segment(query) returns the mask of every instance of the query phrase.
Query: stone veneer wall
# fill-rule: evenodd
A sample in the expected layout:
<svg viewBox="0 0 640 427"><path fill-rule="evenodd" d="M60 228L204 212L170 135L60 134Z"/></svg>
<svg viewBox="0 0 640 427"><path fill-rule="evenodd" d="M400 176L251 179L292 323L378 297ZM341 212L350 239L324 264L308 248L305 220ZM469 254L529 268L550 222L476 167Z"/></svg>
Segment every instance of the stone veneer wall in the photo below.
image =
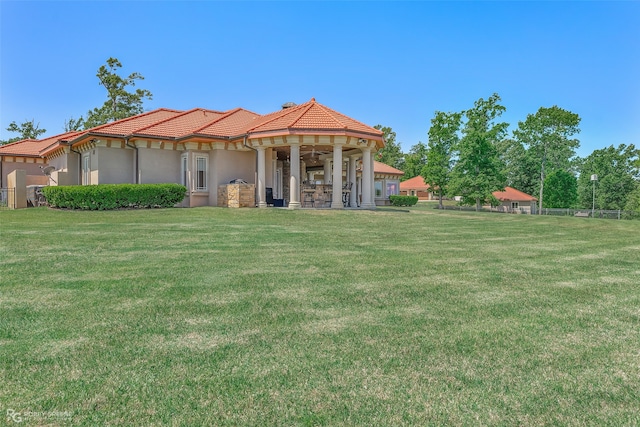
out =
<svg viewBox="0 0 640 427"><path fill-rule="evenodd" d="M247 207L255 207L256 203L255 198L255 184L227 184L218 186L218 206L223 207L230 207L234 208Z"/></svg>

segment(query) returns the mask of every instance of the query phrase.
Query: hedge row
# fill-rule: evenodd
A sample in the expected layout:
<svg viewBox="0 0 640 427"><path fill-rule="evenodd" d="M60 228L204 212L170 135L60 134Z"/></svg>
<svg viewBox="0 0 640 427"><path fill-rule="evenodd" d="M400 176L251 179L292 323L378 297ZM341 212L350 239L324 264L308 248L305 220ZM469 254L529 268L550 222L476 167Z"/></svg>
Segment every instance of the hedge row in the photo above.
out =
<svg viewBox="0 0 640 427"><path fill-rule="evenodd" d="M418 200L418 196L400 195L390 195L389 197L392 205L395 206L412 206L416 204Z"/></svg>
<svg viewBox="0 0 640 427"><path fill-rule="evenodd" d="M50 207L58 208L88 210L108 210L128 208L161 208L172 207L183 200L186 194L186 187L178 184L105 184L101 185L73 186L51 186L43 188L43 193Z"/></svg>

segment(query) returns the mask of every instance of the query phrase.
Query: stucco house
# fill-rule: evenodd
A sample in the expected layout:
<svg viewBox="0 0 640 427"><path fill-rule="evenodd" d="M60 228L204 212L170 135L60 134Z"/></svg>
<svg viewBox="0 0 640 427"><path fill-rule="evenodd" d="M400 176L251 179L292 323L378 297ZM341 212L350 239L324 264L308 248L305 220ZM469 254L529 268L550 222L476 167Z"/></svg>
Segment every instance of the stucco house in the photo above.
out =
<svg viewBox="0 0 640 427"><path fill-rule="evenodd" d="M500 206L498 206L498 210L516 213L527 213L531 214L536 212L537 204L537 198L536 198L514 188L507 186L504 191L496 191L492 193L494 197L500 201Z"/></svg>
<svg viewBox="0 0 640 427"><path fill-rule="evenodd" d="M255 185L256 205L265 208L272 199L281 200L284 206L294 209L301 207L302 188L306 185L320 187L326 197L323 206L339 209L345 207L372 209L377 202L395 191L400 171L374 170L374 154L385 145L382 132L312 100L299 105L288 103L279 111L262 115L240 108L227 111L218 111L199 108L183 111L162 108L86 130L66 133L39 140L25 140L0 147L0 188L6 183L8 174L17 169L26 170L28 176L42 176L42 169L50 166L50 185L87 185L111 183L181 183L188 189L183 206L222 206L217 189L235 180ZM375 191L380 184L384 190L380 194Z"/></svg>
<svg viewBox="0 0 640 427"><path fill-rule="evenodd" d="M400 194L412 196L417 196L419 200L423 201L426 200L433 200L434 196L429 185L430 184L425 183L422 176L419 175L409 179L400 183Z"/></svg>

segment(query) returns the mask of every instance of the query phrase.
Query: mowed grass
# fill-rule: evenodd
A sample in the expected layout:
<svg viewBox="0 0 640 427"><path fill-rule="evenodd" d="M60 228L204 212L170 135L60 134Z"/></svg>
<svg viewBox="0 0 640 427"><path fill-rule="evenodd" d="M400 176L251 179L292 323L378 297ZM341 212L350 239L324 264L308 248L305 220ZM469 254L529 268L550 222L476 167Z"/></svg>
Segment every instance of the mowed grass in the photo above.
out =
<svg viewBox="0 0 640 427"><path fill-rule="evenodd" d="M70 417L27 418L22 423L44 425L389 425L639 425L640 416L640 222L441 211L422 205L413 208L370 211L304 211L208 208L109 212L75 212L40 209L0 212L0 412L70 412Z"/></svg>

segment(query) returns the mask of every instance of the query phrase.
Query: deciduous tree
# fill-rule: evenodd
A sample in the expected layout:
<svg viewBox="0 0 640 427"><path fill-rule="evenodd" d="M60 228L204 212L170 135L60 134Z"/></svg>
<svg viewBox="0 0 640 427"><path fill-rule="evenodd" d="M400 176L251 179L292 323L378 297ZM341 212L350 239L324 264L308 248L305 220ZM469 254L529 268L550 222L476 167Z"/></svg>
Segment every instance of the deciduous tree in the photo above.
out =
<svg viewBox="0 0 640 427"><path fill-rule="evenodd" d="M404 155L402 152L400 144L396 142L396 134L391 127L384 127L381 125L376 125L374 128L382 131L385 142L385 147L377 152L375 160L381 162L398 169L403 170L404 162Z"/></svg>
<svg viewBox="0 0 640 427"><path fill-rule="evenodd" d="M540 207L553 208L572 208L576 207L578 195L577 190L577 180L575 176L568 172L563 170L557 170L547 175L544 184L544 205Z"/></svg>
<svg viewBox="0 0 640 427"><path fill-rule="evenodd" d="M452 157L453 149L459 144L459 135L462 113L448 113L437 111L431 121L431 126L428 133L429 137L428 146L426 152L426 163L421 173L424 180L438 196L439 202L439 208L443 209L443 197L445 193L450 179L452 168Z"/></svg>
<svg viewBox="0 0 640 427"><path fill-rule="evenodd" d="M594 186L590 179L592 174L596 174L599 178L595 184L595 208L613 210L624 209L629 195L637 188L640 171L637 164L640 152L633 144L629 145L620 144L617 148L613 146L595 151L583 160L580 176L578 180L578 191L580 204L584 207L593 205L593 190Z"/></svg>
<svg viewBox="0 0 640 427"><path fill-rule="evenodd" d="M426 164L427 156L427 145L419 141L416 145L412 146L409 152L404 155L404 170L405 174L402 179L403 180L409 179L414 177L420 175L423 169Z"/></svg>
<svg viewBox="0 0 640 427"><path fill-rule="evenodd" d="M539 205L543 206L544 182L547 171L556 170L564 170L569 171L571 161L575 156L575 151L579 146L579 141L571 137L579 132L580 119L578 115L557 106L548 108L542 107L534 114L529 114L524 122L519 122L518 129L514 131L514 136L527 150L531 159L535 160L538 172L539 192Z"/></svg>
<svg viewBox="0 0 640 427"><path fill-rule="evenodd" d="M505 111L505 107L499 104L500 98L498 94L494 94L486 100L481 98L474 103L474 107L465 112L466 120L462 129L462 137L456 148L458 158L452 172L450 183L451 194L461 195L463 204L476 204L476 210L480 209L483 203L490 200L493 191L504 189L503 165L500 160L497 145L505 136L508 123L495 121Z"/></svg>

